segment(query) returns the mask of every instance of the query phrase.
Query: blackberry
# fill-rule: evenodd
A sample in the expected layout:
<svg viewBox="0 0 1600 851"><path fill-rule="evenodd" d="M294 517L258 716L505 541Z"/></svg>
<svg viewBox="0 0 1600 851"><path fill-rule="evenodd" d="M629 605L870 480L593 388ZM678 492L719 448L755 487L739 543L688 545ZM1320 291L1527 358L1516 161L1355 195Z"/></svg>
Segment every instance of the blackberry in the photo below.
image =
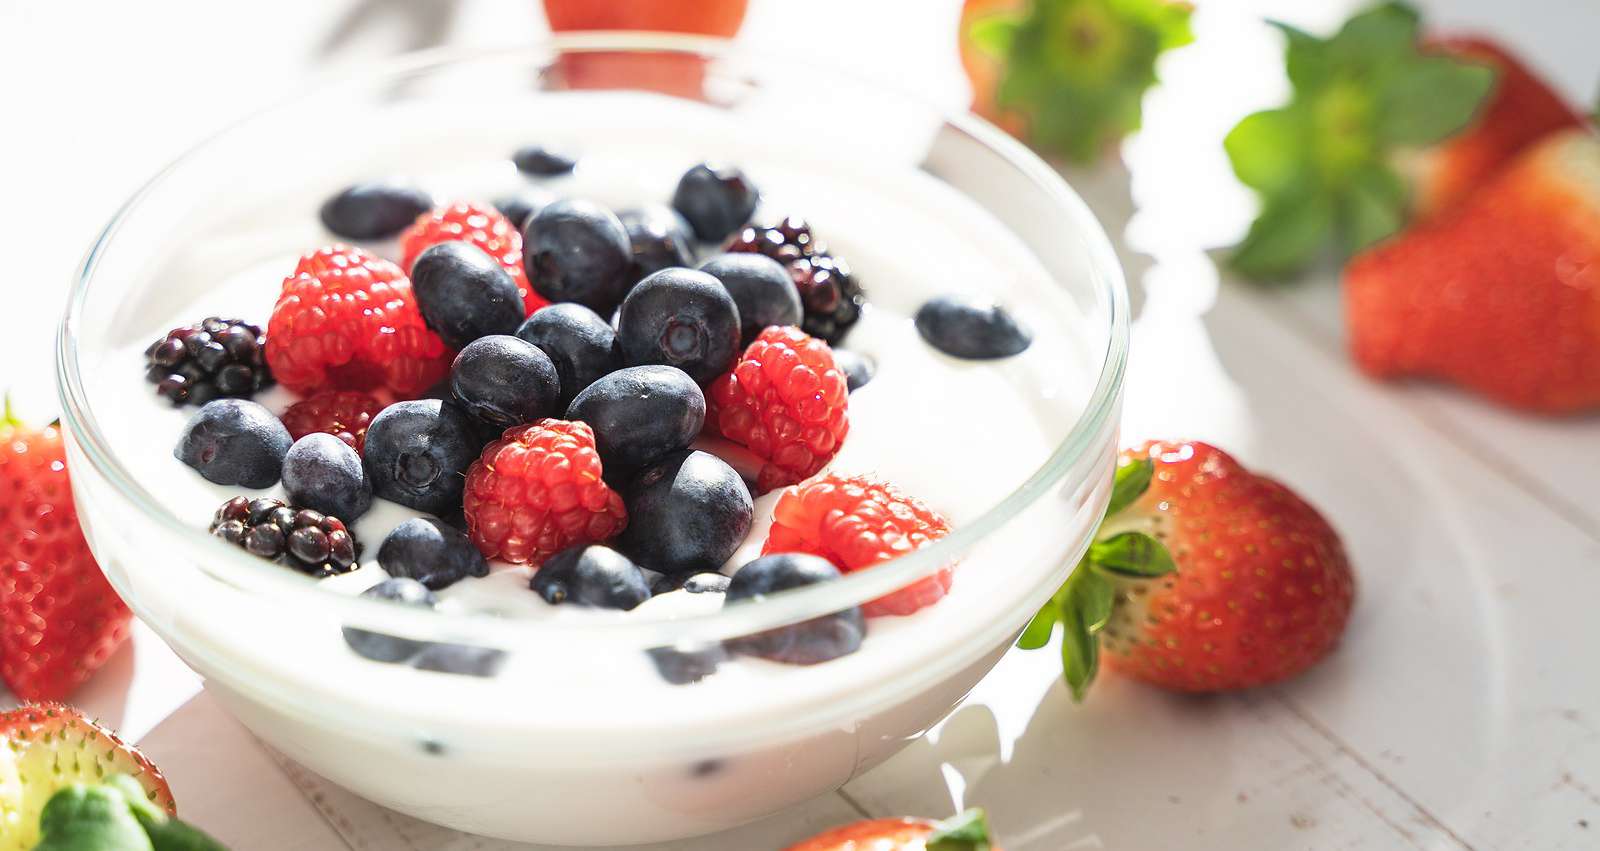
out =
<svg viewBox="0 0 1600 851"><path fill-rule="evenodd" d="M739 230L723 248L728 253L750 252L763 254L785 265L798 292L803 309L802 331L836 345L858 320L866 294L843 259L828 252L826 245L817 240L806 222L798 217L790 216L773 225L752 225Z"/></svg>
<svg viewBox="0 0 1600 851"><path fill-rule="evenodd" d="M237 496L224 503L217 511L210 526L211 533L256 555L288 566L317 578L322 578L350 572L355 568L360 547L340 518L307 509L295 508L278 499Z"/></svg>
<svg viewBox="0 0 1600 851"><path fill-rule="evenodd" d="M186 404L202 405L217 398L228 397L247 398L275 382L264 358L265 338L260 327L240 320L209 317L199 323L174 330L148 347L145 353L147 364L146 379L157 385L156 392L178 406Z"/></svg>

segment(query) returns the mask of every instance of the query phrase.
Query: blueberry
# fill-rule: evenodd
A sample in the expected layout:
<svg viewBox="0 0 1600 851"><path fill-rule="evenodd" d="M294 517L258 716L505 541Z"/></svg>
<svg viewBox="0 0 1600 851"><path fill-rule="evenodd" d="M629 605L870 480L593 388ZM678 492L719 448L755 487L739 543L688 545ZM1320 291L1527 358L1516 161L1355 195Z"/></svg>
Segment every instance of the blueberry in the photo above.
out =
<svg viewBox="0 0 1600 851"><path fill-rule="evenodd" d="M699 682L716 671L720 663L726 660L727 653L720 644L705 646L662 647L651 648L647 652L662 678L673 685L685 685Z"/></svg>
<svg viewBox="0 0 1600 851"><path fill-rule="evenodd" d="M705 419L706 403L702 390L686 373L672 366L648 365L624 368L608 374L591 384L573 400L566 412L566 419L586 422L595 432L596 446L608 475L635 470L651 462L688 447L699 433Z"/></svg>
<svg viewBox="0 0 1600 851"><path fill-rule="evenodd" d="M715 572L702 572L692 574L662 575L652 586L653 595L662 595L681 590L691 594L714 593L726 593L730 580L726 575Z"/></svg>
<svg viewBox="0 0 1600 851"><path fill-rule="evenodd" d="M724 563L743 541L753 522L753 502L747 487L738 474L722 460L701 450L673 454L643 470L624 488L623 495L630 522L616 543L617 548L636 562L665 574L712 570Z"/></svg>
<svg viewBox="0 0 1600 851"><path fill-rule="evenodd" d="M527 223L524 230L524 266L533 288L551 302L578 302L602 315L608 315L622 299L631 283L627 276L632 259L627 232L615 215L600 205L585 200L563 199L550 204L537 212Z"/></svg>
<svg viewBox="0 0 1600 851"><path fill-rule="evenodd" d="M743 252L719 254L698 267L719 280L735 302L741 322L741 345L748 345L765 328L771 326L797 326L801 324L803 312L797 289L787 270L777 261L758 253Z"/></svg>
<svg viewBox="0 0 1600 851"><path fill-rule="evenodd" d="M951 356L966 359L997 359L1019 354L1031 344L1032 335L1003 308L993 303L952 296L941 296L930 300L919 308L914 319L917 330L931 346Z"/></svg>
<svg viewBox="0 0 1600 851"><path fill-rule="evenodd" d="M739 169L721 164L702 163L692 167L682 176L673 196L672 205L690 224L697 238L706 242L719 242L749 220L759 202L759 191Z"/></svg>
<svg viewBox="0 0 1600 851"><path fill-rule="evenodd" d="M259 404L245 400L228 398L208 402L189 420L174 451L174 456L197 471L207 480L217 484L261 488L269 487L279 480L284 458L293 442L286 428L271 412Z"/></svg>
<svg viewBox="0 0 1600 851"><path fill-rule="evenodd" d="M672 208L658 204L622 212L618 215L629 237L633 260L630 277L636 281L663 268L689 266L692 262L690 240L692 235L687 222Z"/></svg>
<svg viewBox="0 0 1600 851"><path fill-rule="evenodd" d="M512 154L512 162L520 172L533 176L552 176L570 173L575 167L577 160L568 155L541 145L525 145Z"/></svg>
<svg viewBox="0 0 1600 851"><path fill-rule="evenodd" d="M383 239L396 235L433 207L433 200L426 192L407 185L378 181L352 185L328 199L320 208L320 218L327 229L343 238L357 240Z"/></svg>
<svg viewBox="0 0 1600 851"><path fill-rule="evenodd" d="M531 217L541 209L557 199L555 194L539 188L527 188L516 193L498 198L493 203L497 210L503 214L513 226L520 231Z"/></svg>
<svg viewBox="0 0 1600 851"><path fill-rule="evenodd" d="M496 334L479 338L466 345L455 358L451 370L452 395L459 404L480 421L501 429L560 413L560 387L556 369L548 355L533 344L514 336Z"/></svg>
<svg viewBox="0 0 1600 851"><path fill-rule="evenodd" d="M860 607L851 607L841 611L821 616L795 624L731 640L727 643L733 651L791 664L809 665L827 661L857 651L867 630ZM837 579L842 575L836 566L824 559L810 554L780 553L759 558L741 567L732 577L727 596L728 603L761 598L767 595Z"/></svg>
<svg viewBox="0 0 1600 851"><path fill-rule="evenodd" d="M523 322L516 332L516 336L540 348L552 361L559 378L561 402L563 407L592 383L621 366L620 356L615 347L615 332L611 325L589 308L573 303L558 303L541 308Z"/></svg>
<svg viewBox="0 0 1600 851"><path fill-rule="evenodd" d="M488 562L464 532L438 519L419 517L407 520L394 528L383 541L377 553L378 564L391 576L415 579L431 590L440 590L466 577L483 577L489 574Z"/></svg>
<svg viewBox="0 0 1600 851"><path fill-rule="evenodd" d="M384 409L370 422L364 448L364 462L377 496L432 514L444 515L461 507L466 470L482 448L483 442L473 418L455 404L436 400L401 401Z"/></svg>
<svg viewBox="0 0 1600 851"><path fill-rule="evenodd" d="M459 240L432 245L418 256L411 269L412 287L420 310L429 327L437 331L446 344L453 349L461 349L472 341L488 335L513 333L524 318L523 301L514 281L499 262L474 245Z"/></svg>
<svg viewBox="0 0 1600 851"><path fill-rule="evenodd" d="M679 367L702 386L729 369L739 353L740 325L739 311L727 290L713 277L703 272L679 268L670 268L652 274L636 285L623 302L617 332L618 344L626 365L663 364Z"/></svg>
<svg viewBox="0 0 1600 851"><path fill-rule="evenodd" d="M530 588L551 604L571 603L594 607L630 610L652 596L641 569L621 553L603 545L576 545L549 557L534 574L530 584Z"/></svg>
<svg viewBox="0 0 1600 851"><path fill-rule="evenodd" d="M481 677L491 677L496 675L504 664L507 654L499 649L451 643L428 643L412 662L413 667L426 671Z"/></svg>
<svg viewBox="0 0 1600 851"><path fill-rule="evenodd" d="M403 661L415 655L426 647L428 643L346 626L342 628L344 639L353 651L364 657L375 661L391 663ZM408 578L389 578L367 589L361 596L419 608L433 609L437 601L433 594L419 582Z"/></svg>
<svg viewBox="0 0 1600 851"><path fill-rule="evenodd" d="M352 447L330 434L318 432L306 435L294 443L285 457L282 470L283 485L292 502L296 505L334 516L348 524L365 514L372 502L373 490L360 457Z"/></svg>
<svg viewBox="0 0 1600 851"><path fill-rule="evenodd" d="M832 352L836 366L845 374L847 381L847 390L852 392L871 381L875 373L876 365L872 359L850 350L839 348L833 348Z"/></svg>

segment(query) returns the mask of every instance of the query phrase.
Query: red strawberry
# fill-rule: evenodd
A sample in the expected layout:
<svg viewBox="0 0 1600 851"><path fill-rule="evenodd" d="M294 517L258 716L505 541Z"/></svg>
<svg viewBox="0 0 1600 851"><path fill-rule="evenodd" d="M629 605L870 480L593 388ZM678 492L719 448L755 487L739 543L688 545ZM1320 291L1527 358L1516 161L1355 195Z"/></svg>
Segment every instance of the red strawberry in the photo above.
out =
<svg viewBox="0 0 1600 851"><path fill-rule="evenodd" d="M70 707L54 703L27 705L0 715L0 741L8 746L0 749L0 851L28 851L39 839L40 810L56 791L74 783L97 785L113 774L130 775L144 791L151 804L169 814L177 812L170 788L158 768L142 753Z"/></svg>
<svg viewBox="0 0 1600 851"><path fill-rule="evenodd" d="M941 851L1002 851L991 843L985 816L981 810L971 810L942 822L911 818L891 818L863 820L832 829L788 848L784 851L923 851L935 847Z"/></svg>
<svg viewBox="0 0 1600 851"><path fill-rule="evenodd" d="M1329 654L1347 625L1355 581L1343 545L1331 526L1312 508L1280 483L1246 470L1222 450L1200 442L1152 442L1122 453L1106 525L1082 562L1018 642L1023 647L1043 646L1055 621L1064 624L1063 672L1079 698L1095 674L1101 650L1110 668L1169 690L1200 692L1247 688L1278 681L1302 672Z"/></svg>
<svg viewBox="0 0 1600 851"><path fill-rule="evenodd" d="M1433 39L1425 45L1431 50L1485 63L1499 71L1494 89L1475 120L1465 130L1423 150L1415 161L1414 184L1414 209L1419 219L1432 216L1461 200L1523 149L1553 131L1582 126L1585 119L1508 51L1488 39L1468 37Z"/></svg>
<svg viewBox="0 0 1600 851"><path fill-rule="evenodd" d="M402 256L400 266L408 275L419 254L429 247L446 241L465 241L497 259L513 280L523 300L526 316L549 303L530 287L523 264L521 234L502 213L491 206L468 203L458 203L423 214L398 237Z"/></svg>
<svg viewBox="0 0 1600 851"><path fill-rule="evenodd" d="M489 443L468 470L465 484L464 511L470 537L486 558L537 565L547 557L574 544L601 542L617 535L626 525L627 515L620 496L602 480L602 464L596 451L593 432L586 423L546 419L508 429L501 438Z"/></svg>
<svg viewBox="0 0 1600 851"><path fill-rule="evenodd" d="M29 700L64 699L106 661L127 637L130 613L100 571L79 527L64 455L62 436L57 428L26 429L13 418L8 404L0 421L0 677L16 696Z"/></svg>
<svg viewBox="0 0 1600 851"><path fill-rule="evenodd" d="M357 248L336 243L301 257L293 275L286 279L270 319L265 354L273 373L282 384L297 393L310 394L325 389L366 391L385 388L401 398L415 398L447 374L452 356L438 336L427 328L414 299L409 280L396 265Z"/></svg>
<svg viewBox="0 0 1600 851"><path fill-rule="evenodd" d="M762 492L800 481L816 473L837 453L849 430L847 381L842 371L836 366L829 346L794 327L772 327L762 330L729 372L719 377L706 388L708 427L734 442L746 447L766 461L758 475L758 490Z"/></svg>
<svg viewBox="0 0 1600 851"><path fill-rule="evenodd" d="M1354 258L1345 271L1346 314L1351 351L1358 365L1374 377L1429 376L1449 380L1513 407L1546 413L1571 413L1600 406L1600 138L1585 130L1555 133L1528 150L1458 206Z"/></svg>
<svg viewBox="0 0 1600 851"><path fill-rule="evenodd" d="M920 501L901 492L894 486L865 477L828 474L785 489L773 507L773 523L761 553L802 552L824 557L848 574L910 552L949 533L949 522ZM952 567L947 567L892 594L868 602L862 609L867 616L908 615L943 598L952 584Z"/></svg>
<svg viewBox="0 0 1600 851"><path fill-rule="evenodd" d="M550 27L555 32L582 30L650 30L730 37L738 31L746 12L747 0L611 0L604 2L589 0L545 0L544 6Z"/></svg>
<svg viewBox="0 0 1600 851"><path fill-rule="evenodd" d="M545 11L551 30L557 32L591 30L654 30L731 37L738 31L746 12L747 0L612 0L597 3L591 0L545 0ZM642 89L687 98L702 98L706 62L698 55L667 52L571 52L557 57L547 79L573 89Z"/></svg>
<svg viewBox="0 0 1600 851"><path fill-rule="evenodd" d="M379 400L365 393L346 391L342 392L325 392L291 405L280 418L294 441L313 433L326 433L335 436L356 450L358 454L363 452L366 432L372 418L378 414L384 406Z"/></svg>

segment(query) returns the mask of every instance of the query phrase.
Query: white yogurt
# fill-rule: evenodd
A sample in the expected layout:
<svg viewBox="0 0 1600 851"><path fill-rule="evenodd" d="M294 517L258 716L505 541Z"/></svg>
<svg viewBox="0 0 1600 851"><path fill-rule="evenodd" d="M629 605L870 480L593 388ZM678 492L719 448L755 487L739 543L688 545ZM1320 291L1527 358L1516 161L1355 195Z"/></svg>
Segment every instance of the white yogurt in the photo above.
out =
<svg viewBox="0 0 1600 851"><path fill-rule="evenodd" d="M156 625L256 732L296 759L374 799L424 818L497 835L577 841L601 834L530 828L486 802L575 822L605 819L604 796L628 801L649 826L603 833L611 840L691 834L759 815L811 791L839 784L939 718L1006 645L1024 603L1085 538L1095 496L1076 487L1046 495L967 553L946 599L911 616L872 618L859 652L807 668L736 656L699 684L665 683L643 653L596 654L579 645L515 648L497 677L485 679L446 675L364 660L348 650L335 623L257 603L233 589L174 585L132 552L110 556L136 587L140 612L163 612ZM876 377L849 397L850 434L827 470L876 476L923 500L959 527L978 518L1037 472L1080 415L1099 367L1080 314L1022 244L986 212L922 171L821 166L754 144L737 160L763 191L764 211L805 216L831 251L849 260L872 305L842 345L874 360ZM192 407L173 409L143 379L143 348L170 329L216 314L265 324L282 280L299 255L333 239L315 221L316 203L338 184L322 183L280 191L272 203L217 216L150 273L163 282L124 310L113 343L85 365L94 412L105 422L111 450L161 503L202 535L216 507L242 490L210 484L171 455ZM668 199L681 171L700 158L691 137L595 133L574 121L568 132L541 132L538 139L583 151L577 174L542 185L620 209ZM1034 343L1020 355L1000 361L960 361L922 342L909 317L925 299L948 292L996 297L1032 329ZM498 564L489 578L463 580L440 593L442 610L561 621L678 617L712 602L647 603L631 614L547 604L528 588L528 568ZM518 188L525 178L483 153L472 160L373 159L374 176L403 166L440 200L488 200ZM321 582L330 593L356 594L384 576L374 559L384 534L415 511L380 500L353 527L366 549L360 570ZM776 493L757 498L754 527L725 571L755 558L765 538ZM659 105L643 98L625 120L650 128ZM276 387L256 399L279 414L295 399ZM504 785L538 784L537 804L508 795ZM424 770L435 778L420 792L415 774ZM392 244L372 248L393 259Z"/></svg>

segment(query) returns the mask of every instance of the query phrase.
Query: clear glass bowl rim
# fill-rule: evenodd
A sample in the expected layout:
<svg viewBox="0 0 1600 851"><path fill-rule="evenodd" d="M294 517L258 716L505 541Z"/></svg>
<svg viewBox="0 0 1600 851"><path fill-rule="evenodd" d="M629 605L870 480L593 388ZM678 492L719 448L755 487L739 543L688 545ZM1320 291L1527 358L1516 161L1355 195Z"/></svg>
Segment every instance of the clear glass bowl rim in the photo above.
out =
<svg viewBox="0 0 1600 851"><path fill-rule="evenodd" d="M631 647L680 646L751 634L830 613L887 594L937 570L999 527L1058 483L1086 453L1092 452L1118 406L1128 358L1130 311L1122 270L1107 235L1086 204L1058 174L1022 144L977 115L940 108L925 97L878 80L822 67L791 55L756 57L737 40L653 32L606 31L553 34L532 44L500 49L443 47L403 54L359 71L325 73L198 141L145 182L116 212L91 245L80 265L57 336L56 381L62 407L62 424L95 471L146 517L192 546L190 552L216 568L200 571L221 582L217 567L243 571L251 591L269 590L298 611L410 636L516 648L556 632L565 637L622 642ZM1085 241L1110 324L1101 370L1082 415L1041 466L1006 497L935 544L826 584L787 591L761 599L759 605L735 604L713 613L666 621L635 621L627 618L548 621L510 618L478 613L443 613L399 607L318 587L316 582L253 556L210 535L165 508L116 460L91 409L78 357L78 329L101 260L121 226L148 195L203 150L272 113L343 87L365 88L381 81L477 62L526 59L530 64L554 55L596 52L688 54L711 60L740 57L763 68L779 64L826 75L926 109L999 156L1055 202L1061 215ZM130 588L118 588L138 608Z"/></svg>

